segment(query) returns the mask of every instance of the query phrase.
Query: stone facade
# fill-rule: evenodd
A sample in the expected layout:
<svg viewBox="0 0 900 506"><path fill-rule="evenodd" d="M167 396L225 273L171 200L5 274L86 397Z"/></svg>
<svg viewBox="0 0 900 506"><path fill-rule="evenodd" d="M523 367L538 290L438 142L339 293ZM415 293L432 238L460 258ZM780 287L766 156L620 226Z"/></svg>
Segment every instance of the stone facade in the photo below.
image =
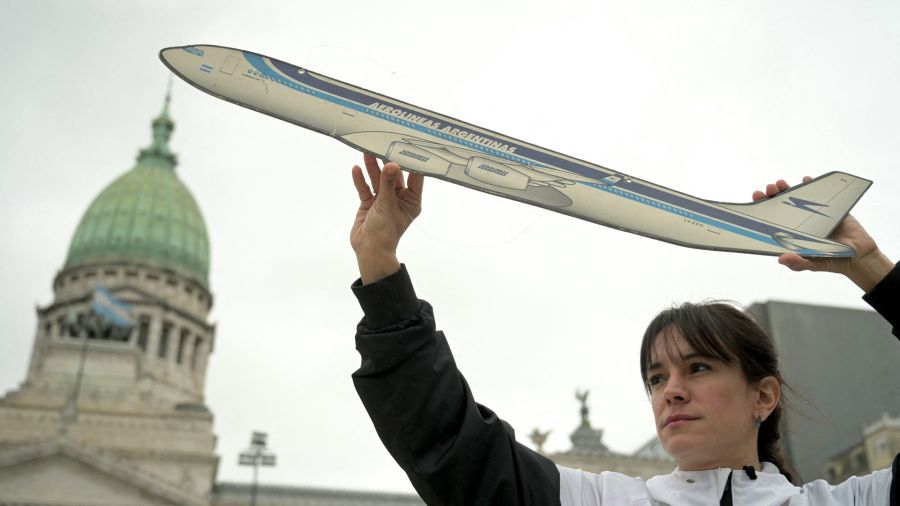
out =
<svg viewBox="0 0 900 506"><path fill-rule="evenodd" d="M218 467L212 415L205 405L204 394L208 359L214 348L215 326L207 321L213 298L206 284L208 263L205 225L190 194L174 173L175 158L168 150L167 140L174 126L165 111L153 122L154 138L152 146L141 151L137 165L106 188L86 211L73 240L65 266L53 280L53 302L37 309L37 327L27 376L20 387L0 398L0 504L59 505L207 505ZM91 307L98 286L130 307L133 327L117 327L100 317ZM177 196L177 213L169 209L169 193ZM162 197L151 202L143 198L148 194Z"/></svg>
<svg viewBox="0 0 900 506"><path fill-rule="evenodd" d="M846 450L835 455L823 467L823 474L830 483L839 483L853 476L865 475L877 470L889 468L895 457L900 451L900 416L893 417L885 413L880 419L863 428L860 441Z"/></svg>
<svg viewBox="0 0 900 506"><path fill-rule="evenodd" d="M0 504L96 506L149 506L170 505L201 506L207 504L206 497L192 492L190 488L177 483L173 483L151 473L128 458L120 458L89 445L79 443L70 438L57 438L42 443L20 446L14 449L6 448L0 454Z"/></svg>
<svg viewBox="0 0 900 506"><path fill-rule="evenodd" d="M592 428L587 404L588 392L578 392L575 397L581 402L581 423L570 436L572 447L567 451L546 455L558 464L567 467L595 473L610 471L647 479L653 476L670 473L676 466L674 460L664 452L655 437L632 454L624 454L609 450L602 440L602 429ZM532 436L541 434L536 429Z"/></svg>
<svg viewBox="0 0 900 506"><path fill-rule="evenodd" d="M892 417L885 413L881 418L863 429L863 439L870 471L887 468L892 464L894 458L900 451L900 416Z"/></svg>

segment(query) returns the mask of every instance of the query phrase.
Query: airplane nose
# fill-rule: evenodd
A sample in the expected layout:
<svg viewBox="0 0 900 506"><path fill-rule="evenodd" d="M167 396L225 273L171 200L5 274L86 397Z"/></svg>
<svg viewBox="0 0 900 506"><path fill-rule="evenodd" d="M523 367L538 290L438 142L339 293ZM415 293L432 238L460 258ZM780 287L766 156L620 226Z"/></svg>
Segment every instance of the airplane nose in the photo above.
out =
<svg viewBox="0 0 900 506"><path fill-rule="evenodd" d="M182 77L190 75L194 69L200 69L205 59L205 51L201 48L194 46L181 46L177 47L171 47L162 49L159 54L160 60L171 70Z"/></svg>
<svg viewBox="0 0 900 506"><path fill-rule="evenodd" d="M176 75L194 86L209 92L223 85L222 79L233 75L238 69L240 61L240 52L225 47L195 45L171 47L162 49L159 54L160 60Z"/></svg>

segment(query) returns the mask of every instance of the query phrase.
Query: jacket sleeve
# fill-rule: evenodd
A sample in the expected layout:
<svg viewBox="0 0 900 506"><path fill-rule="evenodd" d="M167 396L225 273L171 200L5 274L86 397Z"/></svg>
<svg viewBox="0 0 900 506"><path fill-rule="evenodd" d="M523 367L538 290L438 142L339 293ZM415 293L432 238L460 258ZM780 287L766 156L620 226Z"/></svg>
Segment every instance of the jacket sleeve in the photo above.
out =
<svg viewBox="0 0 900 506"><path fill-rule="evenodd" d="M894 335L900 339L900 262L894 266L894 267L872 290L864 295L863 299L870 305L892 325Z"/></svg>
<svg viewBox="0 0 900 506"><path fill-rule="evenodd" d="M357 327L356 346L362 360L360 368L353 374L354 384L384 445L407 474L418 492L428 505L559 505L559 472L553 462L516 442L512 428L487 408L476 403L465 380L457 368L443 332L436 331L432 309L428 303L417 299L404 265L397 274L363 287L358 280L352 287L366 315Z"/></svg>

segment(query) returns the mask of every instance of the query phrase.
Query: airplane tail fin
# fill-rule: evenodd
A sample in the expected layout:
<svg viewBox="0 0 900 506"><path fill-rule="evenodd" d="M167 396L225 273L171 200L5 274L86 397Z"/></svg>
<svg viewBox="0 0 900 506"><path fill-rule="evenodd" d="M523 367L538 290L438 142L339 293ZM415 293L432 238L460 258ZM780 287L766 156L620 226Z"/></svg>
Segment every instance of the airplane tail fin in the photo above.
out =
<svg viewBox="0 0 900 506"><path fill-rule="evenodd" d="M830 172L808 182L798 185L776 195L753 203L739 204L728 203L723 206L750 216L822 238L827 238L871 185L872 181L841 172Z"/></svg>

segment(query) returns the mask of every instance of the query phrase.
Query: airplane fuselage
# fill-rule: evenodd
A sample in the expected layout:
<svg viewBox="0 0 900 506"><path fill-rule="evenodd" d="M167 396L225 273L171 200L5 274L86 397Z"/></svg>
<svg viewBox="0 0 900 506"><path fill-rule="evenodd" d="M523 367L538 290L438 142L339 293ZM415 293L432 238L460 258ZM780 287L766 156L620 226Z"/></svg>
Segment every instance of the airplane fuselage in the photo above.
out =
<svg viewBox="0 0 900 506"><path fill-rule="evenodd" d="M177 74L202 90L232 102L336 138L355 148L398 163L405 169L627 231L686 246L708 249L775 255L792 252L808 256L853 256L853 249L839 243L736 211L734 203L728 206L698 198L512 138L308 71L280 60L245 51L214 46L189 46L162 50L161 58Z"/></svg>

